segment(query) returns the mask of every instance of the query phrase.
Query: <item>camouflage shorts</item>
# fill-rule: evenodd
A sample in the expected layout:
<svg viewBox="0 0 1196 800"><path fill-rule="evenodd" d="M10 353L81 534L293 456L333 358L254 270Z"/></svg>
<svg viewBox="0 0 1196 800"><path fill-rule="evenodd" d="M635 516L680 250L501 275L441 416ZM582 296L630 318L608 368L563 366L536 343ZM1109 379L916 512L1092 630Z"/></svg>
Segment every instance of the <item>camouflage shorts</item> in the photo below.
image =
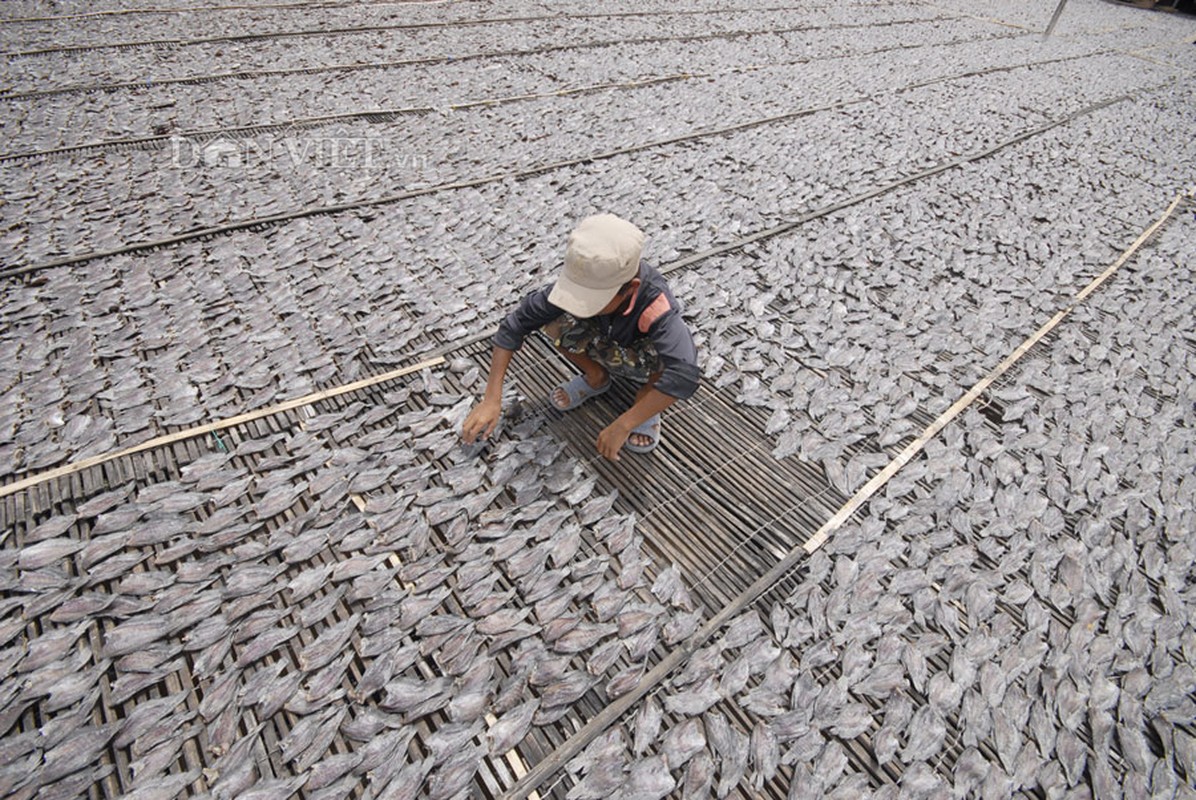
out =
<svg viewBox="0 0 1196 800"><path fill-rule="evenodd" d="M596 318L579 319L566 313L557 320L544 327L543 331L555 346L567 352L584 355L603 365L614 375L640 383L647 382L650 376L663 370L663 364L652 341L646 338L639 340L628 346L619 345L606 337L600 328L600 324Z"/></svg>

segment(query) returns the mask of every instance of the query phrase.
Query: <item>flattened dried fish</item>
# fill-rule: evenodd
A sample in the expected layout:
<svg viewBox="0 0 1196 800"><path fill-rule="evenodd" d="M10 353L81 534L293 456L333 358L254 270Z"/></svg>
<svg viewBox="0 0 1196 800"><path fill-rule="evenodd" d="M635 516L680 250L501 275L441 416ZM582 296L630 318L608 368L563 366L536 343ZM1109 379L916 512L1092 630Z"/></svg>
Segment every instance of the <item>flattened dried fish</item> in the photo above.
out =
<svg viewBox="0 0 1196 800"><path fill-rule="evenodd" d="M391 649L379 655L366 669L358 683L348 694L356 701L362 702L389 683L391 678L414 664L420 653L420 648L416 644Z"/></svg>
<svg viewBox="0 0 1196 800"><path fill-rule="evenodd" d="M330 717L320 725L311 741L295 761L296 768L301 772L305 772L322 757L327 753L329 746L338 733L340 726L348 711L347 705L339 704L330 709L331 713Z"/></svg>
<svg viewBox="0 0 1196 800"><path fill-rule="evenodd" d="M758 790L775 775L780 757L779 752L779 743L770 725L763 721L758 721L754 727L750 738L751 748L751 761L754 768L753 775L753 784Z"/></svg>
<svg viewBox="0 0 1196 800"><path fill-rule="evenodd" d="M259 703L271 685L279 676L287 661L280 659L269 664L260 666L252 675L247 678L238 694L238 704L243 707L248 707Z"/></svg>
<svg viewBox="0 0 1196 800"><path fill-rule="evenodd" d="M331 626L323 632L314 641L303 648L299 655L299 665L302 670L307 671L318 669L326 665L342 652L361 619L361 614L355 614L347 619L335 625Z"/></svg>
<svg viewBox="0 0 1196 800"><path fill-rule="evenodd" d="M236 666L242 668L264 657L292 638L301 630L299 626L288 626L268 629L246 644L239 654L236 660Z"/></svg>
<svg viewBox="0 0 1196 800"><path fill-rule="evenodd" d="M578 512L579 521L584 525L591 525L608 514L619 495L618 489L614 489L607 495L590 500Z"/></svg>
<svg viewBox="0 0 1196 800"><path fill-rule="evenodd" d="M287 779L282 778L260 781L239 796L238 800L285 800L289 798L305 784L309 777L307 774Z"/></svg>
<svg viewBox="0 0 1196 800"><path fill-rule="evenodd" d="M568 653L578 653L588 650L604 638L618 631L619 626L612 623L595 623L581 622L575 627L562 635L551 644L555 652ZM545 636L546 640L551 640L546 630Z"/></svg>
<svg viewBox="0 0 1196 800"><path fill-rule="evenodd" d="M91 625L90 621L82 621L71 627L45 631L30 642L26 653L17 666L17 671L24 673L32 672L63 658L72 650L79 639Z"/></svg>
<svg viewBox="0 0 1196 800"><path fill-rule="evenodd" d="M96 617L109 608L116 599L114 595L107 593L84 593L65 602L50 615L49 619L56 623L68 623ZM23 620L15 619L21 629L26 626ZM0 635L0 642L5 639Z"/></svg>
<svg viewBox="0 0 1196 800"><path fill-rule="evenodd" d="M177 659L149 672L131 672L120 675L112 685L110 691L110 701L116 704L123 703L150 686L154 686L165 679L167 675L183 668L184 664L183 659Z"/></svg>
<svg viewBox="0 0 1196 800"><path fill-rule="evenodd" d="M646 800L658 800L669 794L676 785L663 755L640 760L632 764L628 773L625 795Z"/></svg>
<svg viewBox="0 0 1196 800"><path fill-rule="evenodd" d="M97 565L87 569L85 585L90 586L110 581L123 576L129 572L138 564L147 559L149 555L148 551L133 551L113 555ZM24 573L29 576L34 573Z"/></svg>
<svg viewBox="0 0 1196 800"><path fill-rule="evenodd" d="M61 560L79 551L88 543L84 540L65 537L58 537L44 540L25 547L20 550L17 563L18 568L25 570L38 569Z"/></svg>
<svg viewBox="0 0 1196 800"><path fill-rule="evenodd" d="M66 533L75 523L79 519L77 514L59 514L51 517L31 528L25 533L24 540L27 545L53 539Z"/></svg>
<svg viewBox="0 0 1196 800"><path fill-rule="evenodd" d="M240 566L236 568L226 581L224 595L226 599L237 598L252 594L266 586L286 570L286 564L271 565L261 564L257 565Z"/></svg>
<svg viewBox="0 0 1196 800"><path fill-rule="evenodd" d="M330 663L313 674L306 680L304 697L311 707L321 707L339 685L344 677L349 664L356 655L351 649L347 649L344 653ZM336 694L343 694L343 690L339 690Z"/></svg>
<svg viewBox="0 0 1196 800"><path fill-rule="evenodd" d="M294 485L282 485L270 490L266 495L252 506L258 520L266 520L281 513L292 506L297 498L307 487L307 483L301 483Z"/></svg>
<svg viewBox="0 0 1196 800"><path fill-rule="evenodd" d="M595 678L584 671L578 670L569 673L545 687L541 697L542 708L550 709L568 705L574 702L587 692L595 684Z"/></svg>
<svg viewBox="0 0 1196 800"><path fill-rule="evenodd" d="M335 722L334 732L338 729L343 715L347 712L347 708L329 708L321 713L304 716L297 721L279 744L283 758L289 762L293 762L317 740L323 730L327 728L331 723Z"/></svg>
<svg viewBox="0 0 1196 800"><path fill-rule="evenodd" d="M304 628L310 628L330 615L340 602L347 592L347 587L342 585L314 601L302 606L299 617L300 625Z"/></svg>
<svg viewBox="0 0 1196 800"><path fill-rule="evenodd" d="M181 737L176 739L164 741L148 751L143 755L130 763L130 769L133 774L133 790L149 785L150 779L157 779L178 757L184 741Z"/></svg>
<svg viewBox="0 0 1196 800"><path fill-rule="evenodd" d="M304 788L308 794L331 785L356 767L364 759L361 752L351 752L329 755L311 767L310 776L308 782ZM338 795L343 798L349 794L352 785L345 787L346 790Z"/></svg>
<svg viewBox="0 0 1196 800"><path fill-rule="evenodd" d="M296 603L309 596L324 586L331 571L333 565L317 565L309 568L300 573L289 582L287 587L292 593L291 602Z"/></svg>
<svg viewBox="0 0 1196 800"><path fill-rule="evenodd" d="M98 726L87 726L80 728L44 754L44 764L40 777L43 784L48 784L94 763L112 738L120 724L111 723Z"/></svg>
<svg viewBox="0 0 1196 800"><path fill-rule="evenodd" d="M384 797L388 800L413 800L420 796L420 790L424 787L425 779L434 765L434 760L430 757L414 764L406 763L401 759L395 759L394 763L400 769L390 774L389 780L383 784L385 788L376 793L375 797Z"/></svg>
<svg viewBox="0 0 1196 800"><path fill-rule="evenodd" d="M76 512L78 516L83 518L95 516L105 512L124 502L131 492L132 484L124 487L118 488L92 498L77 507Z"/></svg>
<svg viewBox="0 0 1196 800"><path fill-rule="evenodd" d="M632 752L637 757L643 755L656 739L659 734L663 717L663 710L654 697L650 697L640 705L635 719L634 736Z"/></svg>
<svg viewBox="0 0 1196 800"><path fill-rule="evenodd" d="M511 709L496 720L487 733L490 755L496 757L503 755L515 747L525 737L531 726L533 718L539 707L539 700L531 699Z"/></svg>
<svg viewBox="0 0 1196 800"><path fill-rule="evenodd" d="M716 682L716 678L712 676L699 684L687 690L666 697L664 703L666 707L671 713L687 716L692 716L702 714L721 699Z"/></svg>
<svg viewBox="0 0 1196 800"><path fill-rule="evenodd" d="M172 572L164 570L160 571L146 570L147 571L133 572L123 577L116 585L115 592L122 595L141 596L157 593L174 583L175 577ZM188 593L194 592L194 587L184 587Z"/></svg>
<svg viewBox="0 0 1196 800"><path fill-rule="evenodd" d="M445 706L449 700L448 694L452 686L452 680L446 677L428 679L427 681L411 678L399 678L388 683L385 688L386 696L379 704L383 709L404 712L411 711L430 698L443 698Z"/></svg>
<svg viewBox="0 0 1196 800"><path fill-rule="evenodd" d="M55 712L69 707L82 699L89 694L99 679L107 670L111 663L106 658L90 668L82 670L72 670L62 677L50 684L47 690L49 698L45 703L45 710L49 712Z"/></svg>
<svg viewBox="0 0 1196 800"><path fill-rule="evenodd" d="M482 747L474 745L457 749L452 755L442 762L436 770L430 774L427 780L428 800L448 800L467 788L481 764L485 751Z"/></svg>
<svg viewBox="0 0 1196 800"><path fill-rule="evenodd" d="M553 535L549 540L550 546L549 555L554 566L559 568L570 562L579 552L581 544L581 537L580 528L575 525L568 525L558 533Z"/></svg>
<svg viewBox="0 0 1196 800"><path fill-rule="evenodd" d="M216 680L203 691L198 711L201 717L205 722L210 722L233 701L237 694L240 682L240 671L230 671Z"/></svg>

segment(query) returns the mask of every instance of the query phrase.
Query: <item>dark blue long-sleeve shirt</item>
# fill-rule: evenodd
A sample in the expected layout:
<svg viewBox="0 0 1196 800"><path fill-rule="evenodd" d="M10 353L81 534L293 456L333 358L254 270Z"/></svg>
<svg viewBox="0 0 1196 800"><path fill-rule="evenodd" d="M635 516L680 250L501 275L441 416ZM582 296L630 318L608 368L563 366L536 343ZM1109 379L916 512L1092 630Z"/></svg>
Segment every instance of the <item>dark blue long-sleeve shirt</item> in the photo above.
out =
<svg viewBox="0 0 1196 800"><path fill-rule="evenodd" d="M691 397L697 389L700 377L696 349L691 332L681 316L682 307L672 294L665 277L653 268L643 263L640 272L641 285L631 307L625 311L595 317L612 342L625 347L644 337L650 337L664 368L655 388L665 394L681 399ZM566 312L546 300L554 284L549 284L528 294L504 320L493 338L493 344L508 350L519 350L527 335L562 316Z"/></svg>

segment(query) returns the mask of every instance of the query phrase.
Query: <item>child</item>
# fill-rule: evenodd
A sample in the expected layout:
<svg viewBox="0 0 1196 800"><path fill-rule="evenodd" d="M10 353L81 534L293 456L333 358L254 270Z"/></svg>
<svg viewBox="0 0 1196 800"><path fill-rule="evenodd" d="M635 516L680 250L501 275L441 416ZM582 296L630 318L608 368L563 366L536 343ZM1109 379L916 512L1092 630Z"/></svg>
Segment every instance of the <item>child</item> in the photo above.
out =
<svg viewBox="0 0 1196 800"><path fill-rule="evenodd" d="M532 292L503 320L496 334L488 383L482 401L472 409L463 424L463 438L468 443L493 432L501 413L501 390L505 374L513 355L528 334L540 328L552 339L559 352L583 373L557 386L550 399L560 410L569 410L608 390L612 373L642 384L631 407L601 432L596 442L598 451L608 459L618 461L621 448L642 454L655 449L661 438L660 412L680 399L688 399L697 389L699 378L694 341L663 275L640 261L644 235L636 226L609 213L584 218L568 237L563 271L558 281Z"/></svg>

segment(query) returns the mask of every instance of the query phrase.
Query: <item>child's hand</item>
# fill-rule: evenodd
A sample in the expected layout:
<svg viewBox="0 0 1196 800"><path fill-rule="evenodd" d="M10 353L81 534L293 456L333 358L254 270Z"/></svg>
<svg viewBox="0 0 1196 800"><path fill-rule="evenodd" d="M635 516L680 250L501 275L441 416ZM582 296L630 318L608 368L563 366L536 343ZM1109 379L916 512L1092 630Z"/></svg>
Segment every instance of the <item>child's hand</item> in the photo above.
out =
<svg viewBox="0 0 1196 800"><path fill-rule="evenodd" d="M484 399L471 410L462 425L462 437L465 442L471 445L480 435L484 438L488 437L494 432L501 415L501 402Z"/></svg>
<svg viewBox="0 0 1196 800"><path fill-rule="evenodd" d="M601 431L596 442L597 449L602 456L612 461L620 461L619 453L630 435L630 430L623 425L616 421Z"/></svg>

